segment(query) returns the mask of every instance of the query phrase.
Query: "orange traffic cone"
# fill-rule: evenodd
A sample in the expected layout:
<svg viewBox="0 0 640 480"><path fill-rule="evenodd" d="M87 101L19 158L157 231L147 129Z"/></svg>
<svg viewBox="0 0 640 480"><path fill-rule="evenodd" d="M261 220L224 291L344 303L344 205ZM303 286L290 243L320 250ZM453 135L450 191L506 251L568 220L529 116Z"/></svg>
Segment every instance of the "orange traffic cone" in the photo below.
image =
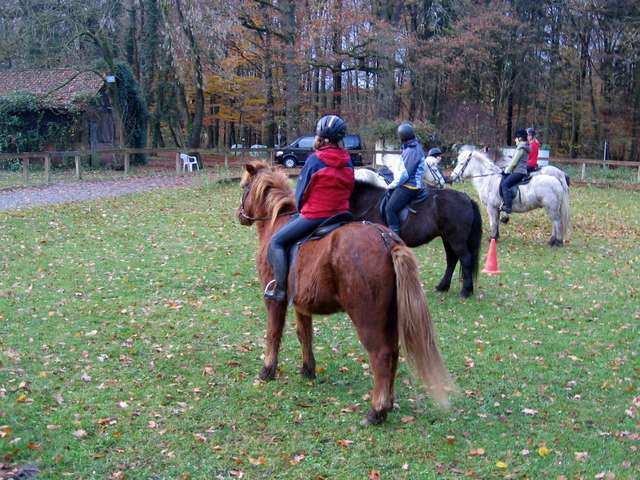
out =
<svg viewBox="0 0 640 480"><path fill-rule="evenodd" d="M499 269L497 257L497 251L496 240L492 237L490 244L489 252L488 253L484 268L482 272L492 275L502 273Z"/></svg>

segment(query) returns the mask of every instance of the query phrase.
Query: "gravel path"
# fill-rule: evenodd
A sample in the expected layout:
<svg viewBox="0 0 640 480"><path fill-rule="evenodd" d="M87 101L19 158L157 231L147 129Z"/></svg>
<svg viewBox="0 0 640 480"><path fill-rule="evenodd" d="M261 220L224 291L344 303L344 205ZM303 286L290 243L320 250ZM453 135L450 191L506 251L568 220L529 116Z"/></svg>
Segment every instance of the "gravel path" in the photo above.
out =
<svg viewBox="0 0 640 480"><path fill-rule="evenodd" d="M10 190L0 190L0 211L8 211L47 205L58 204L109 197L114 197L161 188L168 188L187 187L194 184L195 176L175 176L139 177L124 179L100 181L86 181L19 188Z"/></svg>

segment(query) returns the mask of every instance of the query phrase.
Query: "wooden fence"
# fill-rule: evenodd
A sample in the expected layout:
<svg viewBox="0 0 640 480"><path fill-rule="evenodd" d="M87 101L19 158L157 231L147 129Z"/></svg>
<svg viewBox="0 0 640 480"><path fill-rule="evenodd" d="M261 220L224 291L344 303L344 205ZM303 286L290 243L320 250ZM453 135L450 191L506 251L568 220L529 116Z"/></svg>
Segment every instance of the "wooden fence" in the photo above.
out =
<svg viewBox="0 0 640 480"><path fill-rule="evenodd" d="M207 157L212 157L206 162L226 168L246 162L257 156L274 163L276 149L234 149L228 150L206 149L145 148L143 149L113 148L94 151L87 150L50 152L6 153L0 153L0 160L13 160L18 159L21 163L22 176L25 184L29 181L30 162L35 159L44 159L44 182L48 184L51 180L51 167L53 158L73 158L75 179L82 180L82 159L94 155L102 156L109 155L118 159L117 163L127 176L131 172L131 155L142 154L171 162L175 157L175 173L179 175L182 171L182 163L180 159L180 152L198 156L201 160ZM637 169L636 181L640 183L640 162L614 161L606 161L591 159L552 158L551 163L558 165L581 165L581 179L586 181L586 169L589 164L604 167L629 168ZM364 150L356 152L361 154L365 165L374 165L377 155L384 154L397 154L401 152L394 150Z"/></svg>

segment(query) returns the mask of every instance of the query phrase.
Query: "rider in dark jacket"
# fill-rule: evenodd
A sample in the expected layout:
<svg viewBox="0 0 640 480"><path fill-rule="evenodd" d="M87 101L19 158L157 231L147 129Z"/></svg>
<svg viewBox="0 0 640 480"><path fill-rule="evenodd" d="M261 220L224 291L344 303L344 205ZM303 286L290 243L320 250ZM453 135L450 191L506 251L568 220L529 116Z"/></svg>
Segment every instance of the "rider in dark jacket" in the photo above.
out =
<svg viewBox="0 0 640 480"><path fill-rule="evenodd" d="M419 195L423 191L424 159L424 152L421 145L416 138L414 129L412 125L408 123L402 123L398 128L398 136L402 144L402 164L398 170L394 172L394 180L388 185L388 189L393 189L393 192L387 204L385 212L387 224L393 231L399 235L401 227L399 215L403 208Z"/></svg>
<svg viewBox="0 0 640 480"><path fill-rule="evenodd" d="M346 123L337 115L326 115L318 121L316 129L315 152L308 157L298 179L296 191L296 205L299 213L272 237L268 252L268 259L273 269L275 278L267 286L264 293L265 299L281 302L287 299L288 261L288 250L293 244L311 233L323 222L336 214L349 211L349 199L354 187L354 173L349 154L340 144L346 133Z"/></svg>

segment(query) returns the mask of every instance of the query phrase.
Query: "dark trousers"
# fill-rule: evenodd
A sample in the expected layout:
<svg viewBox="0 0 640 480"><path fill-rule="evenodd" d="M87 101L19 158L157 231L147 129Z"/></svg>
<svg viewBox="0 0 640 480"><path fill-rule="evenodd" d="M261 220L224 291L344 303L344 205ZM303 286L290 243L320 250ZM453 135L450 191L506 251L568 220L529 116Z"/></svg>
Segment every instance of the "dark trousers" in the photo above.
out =
<svg viewBox="0 0 640 480"><path fill-rule="evenodd" d="M500 186L504 205L504 211L507 213L511 213L512 209L513 196L511 190L512 187L516 185L520 182L526 177L526 174L520 173L511 173L503 179Z"/></svg>
<svg viewBox="0 0 640 480"><path fill-rule="evenodd" d="M387 225L395 232L399 235L401 226L399 215L403 208L409 204L414 199L418 196L421 190L417 189L410 189L400 186L402 187L395 188L387 204L385 212Z"/></svg>
<svg viewBox="0 0 640 480"><path fill-rule="evenodd" d="M314 231L327 218L311 219L304 218L301 214L291 220L274 235L271 240L268 251L268 259L273 269L277 288L283 291L287 290L288 266L288 252L291 246L297 241L305 237Z"/></svg>

